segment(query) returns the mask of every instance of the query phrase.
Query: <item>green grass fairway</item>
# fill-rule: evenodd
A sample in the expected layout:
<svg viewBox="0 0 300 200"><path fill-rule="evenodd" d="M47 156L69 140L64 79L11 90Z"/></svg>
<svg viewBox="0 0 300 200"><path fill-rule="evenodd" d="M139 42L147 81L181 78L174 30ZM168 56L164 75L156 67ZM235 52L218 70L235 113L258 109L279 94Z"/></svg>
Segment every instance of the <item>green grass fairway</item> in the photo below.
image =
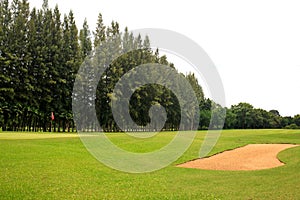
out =
<svg viewBox="0 0 300 200"><path fill-rule="evenodd" d="M183 156L170 166L155 172L143 174L129 174L111 169L96 160L84 147L77 135L61 134L0 133L0 199L126 199L232 199L300 199L300 147L288 149L279 154L279 159L287 164L284 166L267 170L249 171L216 171L193 169L178 168L174 165L196 158L206 132L199 131L193 144ZM214 154L219 152L253 143L285 143L300 144L300 130L227 130L222 132L222 136L213 150L210 154ZM112 141L120 147L133 152L146 152L161 148L173 138L174 133L166 132L149 139L136 139L120 134L108 134Z"/></svg>

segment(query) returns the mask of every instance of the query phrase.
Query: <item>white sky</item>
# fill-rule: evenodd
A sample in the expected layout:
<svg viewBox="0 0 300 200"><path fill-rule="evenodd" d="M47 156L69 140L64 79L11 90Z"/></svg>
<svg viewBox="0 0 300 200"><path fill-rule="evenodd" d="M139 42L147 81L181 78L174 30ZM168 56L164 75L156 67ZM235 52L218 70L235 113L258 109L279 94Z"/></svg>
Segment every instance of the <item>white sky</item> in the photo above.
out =
<svg viewBox="0 0 300 200"><path fill-rule="evenodd" d="M92 0L78 1L66 0L62 1L56 0L49 0L49 6L53 8L57 3L62 13L67 13L71 8L74 12L78 27L81 28L85 16L92 31L95 26L98 14L102 13L106 25L113 20L118 21L122 29L127 25L129 29L148 28L162 28L172 30L185 35L199 44L208 54L215 64L221 76L225 90L227 106L241 102L248 102L254 106L268 110L277 108L282 116L300 114L300 83L299 79L300 71L300 1L294 0L257 0L245 1L237 0L177 1L157 0L145 1L131 0L125 1L109 0ZM41 7L42 0L29 0L31 6Z"/></svg>

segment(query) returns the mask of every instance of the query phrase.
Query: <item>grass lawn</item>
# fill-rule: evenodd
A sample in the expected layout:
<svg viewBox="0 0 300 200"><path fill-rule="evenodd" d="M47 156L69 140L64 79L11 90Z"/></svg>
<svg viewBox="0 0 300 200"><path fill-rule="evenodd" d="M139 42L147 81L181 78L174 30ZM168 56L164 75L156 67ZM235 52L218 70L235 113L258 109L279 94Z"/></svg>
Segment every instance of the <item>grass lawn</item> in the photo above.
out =
<svg viewBox="0 0 300 200"><path fill-rule="evenodd" d="M199 131L192 145L183 156L170 166L155 172L143 174L130 174L110 169L96 160L85 148L76 134L57 134L7 133L0 133L0 199L136 199L300 199L300 147L288 149L279 154L279 159L287 164L284 166L267 170L247 171L218 171L178 168L174 165L193 159L197 157L206 131ZM222 132L221 137L211 154L253 143L285 143L300 144L300 130L227 130ZM135 152L145 152L160 148L173 138L174 133L166 132L149 139L136 139L120 134L108 134L109 138L121 148Z"/></svg>

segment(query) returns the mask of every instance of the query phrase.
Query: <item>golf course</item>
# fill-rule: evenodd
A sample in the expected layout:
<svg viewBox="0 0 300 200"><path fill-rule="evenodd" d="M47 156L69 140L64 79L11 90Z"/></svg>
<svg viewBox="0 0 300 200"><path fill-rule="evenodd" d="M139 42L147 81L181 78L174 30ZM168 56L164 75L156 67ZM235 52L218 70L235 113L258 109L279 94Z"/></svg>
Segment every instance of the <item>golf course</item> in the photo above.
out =
<svg viewBox="0 0 300 200"><path fill-rule="evenodd" d="M87 1L31 0L0 0L0 200L209 200L300 200L300 97L299 93L300 49L299 3L278 1L171 1L148 1L117 1L91 0Z"/></svg>
<svg viewBox="0 0 300 200"><path fill-rule="evenodd" d="M299 175L300 165L300 147L290 148L280 152L277 157L284 165L270 169L237 171L233 170L207 170L177 167L177 165L198 158L201 145L207 131L198 131L195 139L189 149L175 162L164 169L149 173L133 174L121 172L107 167L93 157L85 148L77 134L47 133L5 132L0 133L0 181L0 199L300 199L300 179ZM250 144L300 144L300 130L268 129L266 130L224 130L209 156ZM138 153L149 152L159 149L169 143L175 135L175 132L161 132L153 137L146 139L136 138L120 133L106 133L108 138L116 145L125 150Z"/></svg>

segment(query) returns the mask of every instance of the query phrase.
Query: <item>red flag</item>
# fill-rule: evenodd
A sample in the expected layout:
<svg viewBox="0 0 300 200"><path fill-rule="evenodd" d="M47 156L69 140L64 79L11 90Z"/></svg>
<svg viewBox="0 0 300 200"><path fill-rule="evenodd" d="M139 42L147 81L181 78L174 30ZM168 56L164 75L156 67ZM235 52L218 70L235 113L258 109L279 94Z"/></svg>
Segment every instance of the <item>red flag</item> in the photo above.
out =
<svg viewBox="0 0 300 200"><path fill-rule="evenodd" d="M56 118L54 118L54 114L55 113L51 112L51 119L52 121Z"/></svg>

